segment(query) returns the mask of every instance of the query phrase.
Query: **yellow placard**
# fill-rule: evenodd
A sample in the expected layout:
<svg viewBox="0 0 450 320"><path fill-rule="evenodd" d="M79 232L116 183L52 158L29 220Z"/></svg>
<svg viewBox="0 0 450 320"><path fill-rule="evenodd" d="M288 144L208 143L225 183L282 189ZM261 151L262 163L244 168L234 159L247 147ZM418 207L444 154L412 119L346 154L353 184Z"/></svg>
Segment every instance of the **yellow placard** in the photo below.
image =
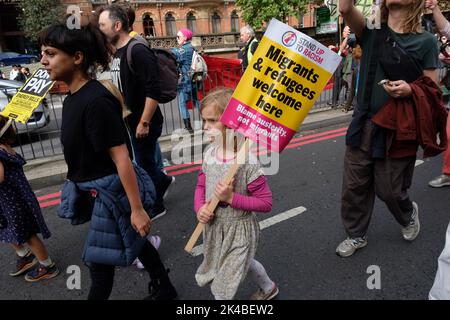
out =
<svg viewBox="0 0 450 320"><path fill-rule="evenodd" d="M0 114L14 120L25 124L31 116L33 112L45 97L55 82L51 81L47 72L45 69L38 69L33 74L18 91Z"/></svg>
<svg viewBox="0 0 450 320"><path fill-rule="evenodd" d="M233 95L242 102L268 118L280 123L293 130L297 130L331 76L328 72L304 57L292 51L285 50L285 48L265 37L258 47L258 55L254 55L249 66L252 70L247 70L241 80L244 85L239 85Z"/></svg>
<svg viewBox="0 0 450 320"><path fill-rule="evenodd" d="M220 120L221 122L252 140L265 145L271 150L282 151L296 132L319 96L339 64L341 60L339 56L318 42L304 34L277 20L272 19L263 37Z"/></svg>

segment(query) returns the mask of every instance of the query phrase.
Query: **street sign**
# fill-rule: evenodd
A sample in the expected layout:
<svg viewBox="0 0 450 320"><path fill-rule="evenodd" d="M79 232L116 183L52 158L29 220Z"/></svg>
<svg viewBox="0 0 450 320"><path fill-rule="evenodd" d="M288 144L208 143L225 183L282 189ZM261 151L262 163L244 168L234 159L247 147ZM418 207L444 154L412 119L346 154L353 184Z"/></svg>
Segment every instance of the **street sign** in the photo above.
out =
<svg viewBox="0 0 450 320"><path fill-rule="evenodd" d="M316 30L316 34L323 34L334 33L338 32L338 25L337 21L329 21L331 22L322 23Z"/></svg>

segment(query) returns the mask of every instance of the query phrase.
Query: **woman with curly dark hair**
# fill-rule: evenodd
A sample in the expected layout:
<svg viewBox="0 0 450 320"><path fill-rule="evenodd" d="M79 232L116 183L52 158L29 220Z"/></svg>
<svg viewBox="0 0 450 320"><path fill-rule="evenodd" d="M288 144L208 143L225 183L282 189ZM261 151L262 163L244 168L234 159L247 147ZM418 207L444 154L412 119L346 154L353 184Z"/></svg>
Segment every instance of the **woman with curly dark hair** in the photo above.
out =
<svg viewBox="0 0 450 320"><path fill-rule="evenodd" d="M88 207L90 212L80 212L91 220L83 254L83 261L88 265L92 281L88 299L108 299L112 290L115 266L128 266L138 257L145 267L151 278L149 299L160 300L173 299L178 295L170 281L157 251L145 238L150 233L151 221L148 213L153 204L155 191L151 180L142 169L132 164L132 151L127 130L122 118L122 107L117 98L98 81L94 80L97 69L107 69L110 55L110 48L100 30L92 26L83 26L79 29L69 29L63 24L50 26L40 34L39 43L42 53L41 61L52 80L58 80L66 83L70 91L63 104L61 134L64 156L68 166L67 179L81 191L94 196L89 200L94 203ZM72 194L63 191L62 208L64 210L65 196L70 198Z"/></svg>

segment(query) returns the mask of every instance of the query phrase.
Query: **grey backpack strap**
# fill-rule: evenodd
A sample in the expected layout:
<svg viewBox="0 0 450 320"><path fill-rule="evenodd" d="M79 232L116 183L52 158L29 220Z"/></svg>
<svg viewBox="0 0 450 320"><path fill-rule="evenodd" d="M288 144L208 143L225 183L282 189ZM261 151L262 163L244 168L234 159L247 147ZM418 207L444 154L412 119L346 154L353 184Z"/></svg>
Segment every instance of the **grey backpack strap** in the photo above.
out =
<svg viewBox="0 0 450 320"><path fill-rule="evenodd" d="M141 43L137 41L131 41L128 46L127 48L126 57L127 63L130 70L133 75L137 74L132 66L132 51L133 47ZM142 45L144 45L143 43Z"/></svg>

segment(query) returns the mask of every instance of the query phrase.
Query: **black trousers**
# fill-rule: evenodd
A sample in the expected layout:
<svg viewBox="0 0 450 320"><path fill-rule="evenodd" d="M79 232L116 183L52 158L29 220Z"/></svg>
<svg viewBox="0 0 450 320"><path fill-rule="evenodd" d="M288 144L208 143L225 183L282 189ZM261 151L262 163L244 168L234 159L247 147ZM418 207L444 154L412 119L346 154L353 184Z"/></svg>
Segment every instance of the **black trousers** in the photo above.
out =
<svg viewBox="0 0 450 320"><path fill-rule="evenodd" d="M347 234L351 237L361 237L366 234L372 215L374 204L375 196L378 196L387 206L390 212L398 223L403 227L407 226L410 220L413 208L408 192L412 182L416 157L415 156L395 159L391 158L377 159L371 157L370 150L371 124L367 122L364 128L361 146L358 148L347 147L344 160L344 173L342 189L341 214L342 221Z"/></svg>
<svg viewBox="0 0 450 320"><path fill-rule="evenodd" d="M92 263L89 266L91 281L91 288L88 296L88 300L107 300L111 293L114 281L115 267L116 266ZM147 240L138 257L144 266L151 279L167 279L167 273L161 260L158 252Z"/></svg>

